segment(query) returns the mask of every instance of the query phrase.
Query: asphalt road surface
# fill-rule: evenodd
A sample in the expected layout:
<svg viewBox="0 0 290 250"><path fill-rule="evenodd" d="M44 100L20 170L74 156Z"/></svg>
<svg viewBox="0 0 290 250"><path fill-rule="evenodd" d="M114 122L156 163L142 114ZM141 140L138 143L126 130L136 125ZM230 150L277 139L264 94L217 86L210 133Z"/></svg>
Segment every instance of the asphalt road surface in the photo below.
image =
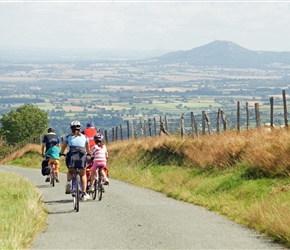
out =
<svg viewBox="0 0 290 250"><path fill-rule="evenodd" d="M49 212L46 230L38 236L30 249L287 249L281 245L274 242L243 226L237 224L224 217L208 211L201 207L171 199L157 192L137 187L114 179L110 179L110 186L106 186L104 196L101 201L91 200L84 202L80 202L80 211L76 213L73 209L72 199L71 195L66 195L64 186L66 181L66 174L60 174L61 182L52 187L44 181L39 169L31 169L7 166L0 166L1 170L16 172L32 181L40 190L43 195L45 204Z"/></svg>

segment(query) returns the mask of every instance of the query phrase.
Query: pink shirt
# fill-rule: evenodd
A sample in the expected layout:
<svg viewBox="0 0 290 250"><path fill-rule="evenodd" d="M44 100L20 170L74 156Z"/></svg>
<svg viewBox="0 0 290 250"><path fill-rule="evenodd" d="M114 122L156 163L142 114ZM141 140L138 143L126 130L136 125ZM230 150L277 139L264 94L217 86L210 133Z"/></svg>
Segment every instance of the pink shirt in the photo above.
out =
<svg viewBox="0 0 290 250"><path fill-rule="evenodd" d="M108 157L108 153L107 150L106 145L103 145L103 147L99 147L98 145L94 145L91 149L92 156L94 157L94 162L106 162Z"/></svg>

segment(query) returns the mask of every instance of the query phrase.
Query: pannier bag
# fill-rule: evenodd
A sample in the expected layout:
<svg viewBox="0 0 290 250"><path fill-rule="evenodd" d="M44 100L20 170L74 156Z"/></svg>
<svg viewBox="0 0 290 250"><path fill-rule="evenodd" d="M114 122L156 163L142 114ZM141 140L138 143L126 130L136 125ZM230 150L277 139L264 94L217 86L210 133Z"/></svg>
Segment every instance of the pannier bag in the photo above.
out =
<svg viewBox="0 0 290 250"><path fill-rule="evenodd" d="M69 151L66 155L66 164L68 168L74 168L85 169L87 161L87 157L86 153L85 148L80 147L76 147L72 146Z"/></svg>
<svg viewBox="0 0 290 250"><path fill-rule="evenodd" d="M48 157L46 160L45 158L42 162L41 167L42 165L41 172L44 177L45 176L50 174L50 168L48 164L49 160Z"/></svg>

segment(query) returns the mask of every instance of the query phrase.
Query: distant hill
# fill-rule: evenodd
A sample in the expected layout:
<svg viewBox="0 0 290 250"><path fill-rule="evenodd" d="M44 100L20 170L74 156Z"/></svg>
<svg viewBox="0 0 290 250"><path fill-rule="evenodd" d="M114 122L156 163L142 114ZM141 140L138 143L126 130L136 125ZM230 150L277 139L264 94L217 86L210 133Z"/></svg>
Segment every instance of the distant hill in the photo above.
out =
<svg viewBox="0 0 290 250"><path fill-rule="evenodd" d="M217 40L210 43L190 50L173 52L168 53L156 58L159 63L187 63L198 66L210 66L233 67L243 68L246 67L251 67L260 68L272 66L275 64L286 64L290 65L290 52L277 52L259 51L255 51L249 50L229 41L223 41Z"/></svg>

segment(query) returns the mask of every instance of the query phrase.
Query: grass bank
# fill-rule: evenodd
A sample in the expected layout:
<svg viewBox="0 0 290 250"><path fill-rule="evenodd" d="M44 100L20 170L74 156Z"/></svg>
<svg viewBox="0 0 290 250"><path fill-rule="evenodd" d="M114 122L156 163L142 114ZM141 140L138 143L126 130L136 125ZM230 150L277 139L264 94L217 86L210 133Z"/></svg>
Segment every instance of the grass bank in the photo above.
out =
<svg viewBox="0 0 290 250"><path fill-rule="evenodd" d="M47 213L46 213L41 195L32 182L25 180L21 176L14 173L7 173L3 171L0 171L0 226L0 249L24 249L31 244L37 234L43 230L46 223Z"/></svg>
<svg viewBox="0 0 290 250"><path fill-rule="evenodd" d="M276 241L284 243L290 247L290 181L289 177L290 163L290 131L284 130L271 132L254 130L237 133L232 131L191 139L182 140L172 137L161 137L110 143L108 147L110 157L109 162L109 169L110 177L118 179L143 187L155 190L163 193L170 197L204 207L210 210L226 216L232 220L256 230Z"/></svg>

